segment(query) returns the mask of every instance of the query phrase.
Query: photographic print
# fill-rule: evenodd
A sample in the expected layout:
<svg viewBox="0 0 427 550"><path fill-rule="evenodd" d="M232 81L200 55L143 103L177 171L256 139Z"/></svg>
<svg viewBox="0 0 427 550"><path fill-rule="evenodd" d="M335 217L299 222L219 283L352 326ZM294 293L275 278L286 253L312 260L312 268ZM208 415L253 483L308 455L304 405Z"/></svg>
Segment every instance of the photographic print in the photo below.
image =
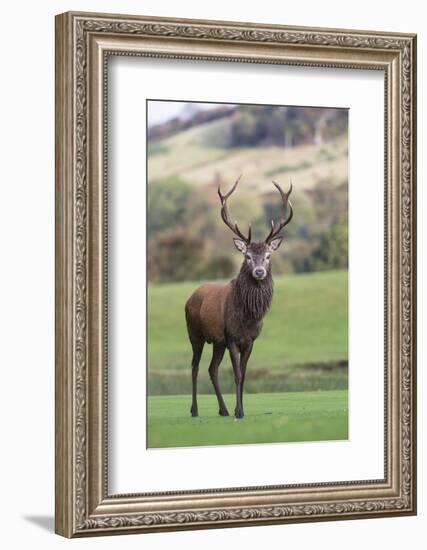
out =
<svg viewBox="0 0 427 550"><path fill-rule="evenodd" d="M147 115L147 393L147 447L153 448L343 440L348 437L348 109L287 105L264 105L193 102L151 99L146 101Z"/></svg>

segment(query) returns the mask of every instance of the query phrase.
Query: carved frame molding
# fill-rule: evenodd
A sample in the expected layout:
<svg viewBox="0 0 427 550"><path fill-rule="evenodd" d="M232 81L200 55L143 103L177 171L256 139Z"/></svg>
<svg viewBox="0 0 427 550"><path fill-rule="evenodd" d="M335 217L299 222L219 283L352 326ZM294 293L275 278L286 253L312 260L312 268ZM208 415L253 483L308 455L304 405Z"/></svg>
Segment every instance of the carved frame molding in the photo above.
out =
<svg viewBox="0 0 427 550"><path fill-rule="evenodd" d="M274 26L230 22L200 21L67 12L56 17L56 512L56 532L66 537L154 531L415 514L416 508L416 450L415 395L416 325L415 196L416 42L416 35ZM105 250L106 112L106 60L109 55L132 55L234 62L292 64L307 66L381 69L385 73L386 259L386 366L385 479L360 482L311 484L294 486L258 487L109 496L107 484L106 321Z"/></svg>

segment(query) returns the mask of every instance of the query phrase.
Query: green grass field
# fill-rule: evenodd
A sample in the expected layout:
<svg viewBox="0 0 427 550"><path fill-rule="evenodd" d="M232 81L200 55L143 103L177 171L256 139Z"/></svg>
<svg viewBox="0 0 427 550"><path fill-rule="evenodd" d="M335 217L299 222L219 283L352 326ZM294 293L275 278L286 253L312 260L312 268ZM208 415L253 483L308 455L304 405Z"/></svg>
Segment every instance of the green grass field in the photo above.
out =
<svg viewBox="0 0 427 550"><path fill-rule="evenodd" d="M234 408L234 395L228 394L224 396L231 417L219 417L215 395L199 395L199 417L193 419L189 413L191 401L190 395L168 396L150 396L148 402L148 447L153 448L240 444L333 440L344 440L348 438L348 398L346 390L331 391L246 394L244 398L245 418L238 420L232 416Z"/></svg>
<svg viewBox="0 0 427 550"><path fill-rule="evenodd" d="M245 386L247 392L298 391L347 389L347 315L347 271L339 271L297 275L288 275L274 278L275 291L272 308L264 320L263 331L255 343L253 352L249 362ZM191 348L187 335L184 314L184 305L187 299L200 283L195 282L148 286L148 381L149 395L188 394L191 390ZM211 394L213 390L207 372L212 350L211 345L205 345L199 372L199 392ZM235 391L230 360L227 353L220 367L220 380L223 391L229 393Z"/></svg>

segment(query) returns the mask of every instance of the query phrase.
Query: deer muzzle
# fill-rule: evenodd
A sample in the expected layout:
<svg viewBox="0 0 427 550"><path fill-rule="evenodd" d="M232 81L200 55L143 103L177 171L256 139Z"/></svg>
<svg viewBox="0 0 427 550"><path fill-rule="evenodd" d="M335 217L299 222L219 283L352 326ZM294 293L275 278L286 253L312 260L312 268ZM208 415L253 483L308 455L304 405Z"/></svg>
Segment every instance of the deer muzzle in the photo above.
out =
<svg viewBox="0 0 427 550"><path fill-rule="evenodd" d="M266 277L267 273L266 269L263 267L256 267L252 272L252 276L257 280L262 280Z"/></svg>

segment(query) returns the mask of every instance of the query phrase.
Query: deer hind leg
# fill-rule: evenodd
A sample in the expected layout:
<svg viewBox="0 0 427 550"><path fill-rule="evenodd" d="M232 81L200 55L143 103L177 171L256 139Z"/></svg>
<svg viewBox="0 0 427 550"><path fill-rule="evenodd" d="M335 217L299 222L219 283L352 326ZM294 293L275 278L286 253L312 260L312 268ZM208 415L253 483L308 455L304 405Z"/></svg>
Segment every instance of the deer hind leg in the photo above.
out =
<svg viewBox="0 0 427 550"><path fill-rule="evenodd" d="M218 377L218 372L219 366L223 358L225 350L225 344L219 344L213 343L213 353L211 361L209 368L209 374L217 397L219 408L219 415L224 416L229 416L229 414L223 399L220 389Z"/></svg>
<svg viewBox="0 0 427 550"><path fill-rule="evenodd" d="M192 405L190 411L192 416L197 418L198 414L197 393L197 378L199 369L199 365L204 345L204 340L200 338L189 337L191 342L193 350L193 354L191 366L192 366Z"/></svg>

